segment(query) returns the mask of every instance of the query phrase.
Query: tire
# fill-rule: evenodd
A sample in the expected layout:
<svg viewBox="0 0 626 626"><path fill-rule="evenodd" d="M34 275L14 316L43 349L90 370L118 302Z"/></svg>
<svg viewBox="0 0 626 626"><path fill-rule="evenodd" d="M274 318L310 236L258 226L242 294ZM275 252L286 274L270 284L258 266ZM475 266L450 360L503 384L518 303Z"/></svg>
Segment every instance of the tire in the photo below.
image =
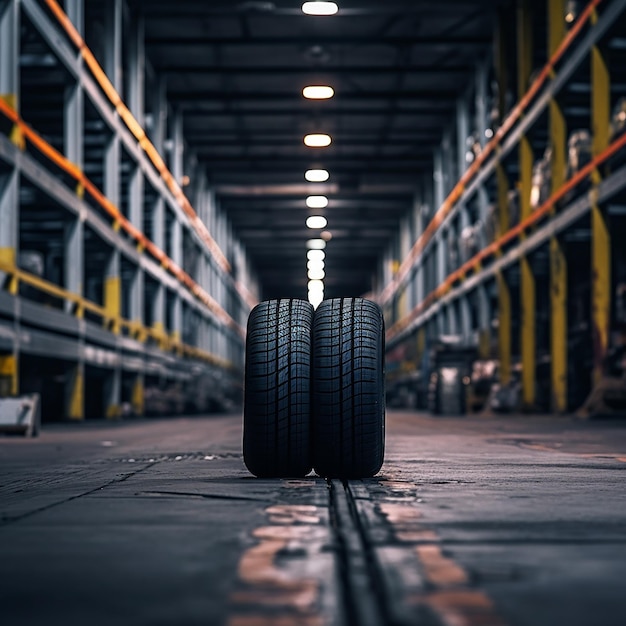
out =
<svg viewBox="0 0 626 626"><path fill-rule="evenodd" d="M313 331L313 390L312 395L313 417L314 469L318 475L328 477L361 478L374 476L381 469L384 453L385 409L384 400L384 323L381 309L373 302L357 298L324 300L315 312Z"/></svg>
<svg viewBox="0 0 626 626"><path fill-rule="evenodd" d="M244 395L244 422L243 445L244 462L251 473L259 477L303 477L312 470L310 423L311 337L313 308L307 301L282 299L263 302L254 308L249 317L247 331Z"/></svg>

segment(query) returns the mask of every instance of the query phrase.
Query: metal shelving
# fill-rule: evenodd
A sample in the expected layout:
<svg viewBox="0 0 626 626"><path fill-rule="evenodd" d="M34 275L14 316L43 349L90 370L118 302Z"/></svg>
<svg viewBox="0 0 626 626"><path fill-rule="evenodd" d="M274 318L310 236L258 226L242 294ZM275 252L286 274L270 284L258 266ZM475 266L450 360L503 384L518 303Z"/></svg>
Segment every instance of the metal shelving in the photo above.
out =
<svg viewBox="0 0 626 626"><path fill-rule="evenodd" d="M245 323L257 289L253 271L183 137L181 119L165 99L163 87L144 54L142 23L131 16L122 0L106 3L64 2L65 14L55 1L10 0L0 4L0 306L0 396L39 390L44 396L44 419L81 419L87 416L154 413L206 410L237 398L240 388ZM89 45L97 47L103 57L97 60Z"/></svg>
<svg viewBox="0 0 626 626"><path fill-rule="evenodd" d="M594 382L604 375L610 348L619 340L622 321L616 313L615 296L622 281L626 259L617 238L611 243L610 231L623 234L626 175L623 159L626 135L609 136L609 114L623 92L623 29L626 1L594 0L585 7L567 31L565 1L551 0L543 10L519 0L515 12L505 15L499 29L517 27L517 51L506 51L503 37L496 38L494 59L478 64L475 80L458 104L456 120L433 158L433 181L424 178L412 209L379 269L379 299L386 311L391 382L415 371L427 385L429 348L444 335L456 335L475 347L482 358L498 359L500 384L509 384L518 373L524 408L561 411L577 408ZM592 132L591 162L566 176L567 134L586 126ZM549 170L554 172L546 197L532 207L533 159L539 159L547 145L552 148ZM473 121L478 139L477 157L472 164L464 163L465 141ZM518 103L505 115L507 73L517 75ZM488 66L499 88L493 97L491 121L486 114ZM509 225L509 201L513 192L521 199L519 224ZM463 255L454 249L462 235L474 235L473 247ZM533 28L541 33L544 21L547 43L533 46ZM531 74L539 55L543 55L542 68ZM590 285L587 295L580 290L583 284ZM612 88L611 77L618 76L618 83Z"/></svg>

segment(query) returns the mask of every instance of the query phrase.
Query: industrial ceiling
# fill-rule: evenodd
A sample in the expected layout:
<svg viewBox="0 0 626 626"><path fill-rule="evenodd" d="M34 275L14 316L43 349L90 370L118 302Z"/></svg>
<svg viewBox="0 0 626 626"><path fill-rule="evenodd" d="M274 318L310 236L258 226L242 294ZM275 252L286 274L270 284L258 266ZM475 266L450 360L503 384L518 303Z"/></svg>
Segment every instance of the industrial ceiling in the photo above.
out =
<svg viewBox="0 0 626 626"><path fill-rule="evenodd" d="M263 298L307 296L307 241L326 232L325 297L354 296L369 292L380 257L413 201L417 181L432 172L433 153L446 127L454 125L456 101L473 79L476 64L487 55L493 43L495 12L502 3L474 0L338 0L338 14L322 17L303 14L300 1L130 0L131 9L145 20L146 55L156 75L164 77L169 103L182 114L184 138L198 158L216 192L219 203L248 252L260 282ZM331 85L335 96L324 100L309 100L302 96L304 86ZM326 148L305 147L303 137L310 133L327 133L333 142ZM326 169L330 175L326 182L308 183L303 174L311 168ZM307 195L326 195L329 206L317 211L306 207ZM305 220L312 214L323 215L329 223L322 229L308 229Z"/></svg>

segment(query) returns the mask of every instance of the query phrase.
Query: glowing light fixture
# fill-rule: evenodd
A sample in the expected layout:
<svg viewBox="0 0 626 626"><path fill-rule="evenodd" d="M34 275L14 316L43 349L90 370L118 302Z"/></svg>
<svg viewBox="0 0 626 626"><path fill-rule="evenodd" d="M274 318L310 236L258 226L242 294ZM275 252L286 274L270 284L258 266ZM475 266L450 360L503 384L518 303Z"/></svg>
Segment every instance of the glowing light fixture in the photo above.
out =
<svg viewBox="0 0 626 626"><path fill-rule="evenodd" d="M326 147L330 145L332 141L331 137L326 134L309 134L304 137L304 144L309 147Z"/></svg>
<svg viewBox="0 0 626 626"><path fill-rule="evenodd" d="M307 249L312 250L323 250L326 246L326 242L322 239L309 239L307 242Z"/></svg>
<svg viewBox="0 0 626 626"><path fill-rule="evenodd" d="M305 98L310 99L316 99L320 100L333 98L334 94L334 90L331 86L317 85L312 85L304 88L302 94Z"/></svg>
<svg viewBox="0 0 626 626"><path fill-rule="evenodd" d="M314 261L309 260L307 263L307 270L312 271L324 270L325 264L323 260L312 260Z"/></svg>
<svg viewBox="0 0 626 626"><path fill-rule="evenodd" d="M306 206L310 208L319 209L324 208L328 206L328 198L325 196L308 196L306 199Z"/></svg>
<svg viewBox="0 0 626 626"><path fill-rule="evenodd" d="M308 289L309 293L314 292L319 292L323 293L324 289L324 284L322 280L317 279L313 279L308 281Z"/></svg>
<svg viewBox="0 0 626 626"><path fill-rule="evenodd" d="M329 231L322 231L324 232L320 233L320 236L323 240L327 242L331 240L333 236L331 232Z"/></svg>
<svg viewBox="0 0 626 626"><path fill-rule="evenodd" d="M316 309L323 300L324 296L323 292L313 292L309 291L308 295L308 299L311 305Z"/></svg>
<svg viewBox="0 0 626 626"><path fill-rule="evenodd" d="M305 179L310 182L326 182L329 178L329 171L322 169L312 169L305 172Z"/></svg>
<svg viewBox="0 0 626 626"><path fill-rule="evenodd" d="M324 1L310 1L302 4L302 12L308 15L323 16L335 15L338 11L338 7L336 3Z"/></svg>
<svg viewBox="0 0 626 626"><path fill-rule="evenodd" d="M307 253L307 257L308 261L323 261L325 258L325 252L322 250L312 249L314 250L309 250Z"/></svg>
<svg viewBox="0 0 626 626"><path fill-rule="evenodd" d="M323 269L316 269L312 270L308 270L308 278L312 280L321 280L325 277L325 273Z"/></svg>
<svg viewBox="0 0 626 626"><path fill-rule="evenodd" d="M309 216L306 221L307 227L311 229L321 229L326 227L327 223L327 219L324 216L317 215L313 216Z"/></svg>

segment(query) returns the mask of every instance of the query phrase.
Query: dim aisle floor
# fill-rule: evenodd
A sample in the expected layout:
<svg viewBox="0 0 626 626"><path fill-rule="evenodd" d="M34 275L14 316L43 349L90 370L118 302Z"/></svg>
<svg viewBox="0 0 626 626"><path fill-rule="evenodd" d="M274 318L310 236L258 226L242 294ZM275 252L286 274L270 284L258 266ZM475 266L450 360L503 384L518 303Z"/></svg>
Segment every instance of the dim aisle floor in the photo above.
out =
<svg viewBox="0 0 626 626"><path fill-rule="evenodd" d="M105 624L266 626L309 625L353 626L406 625L617 626L626 623L626 598L622 592L626 573L626 423L622 421L585 421L556 417L436 418L413 412L389 412L386 460L379 477L364 481L326 481L315 476L289 480L259 480L247 473L241 458L241 415L46 426L38 439L0 438L0 603L3 617L11 624Z"/></svg>

